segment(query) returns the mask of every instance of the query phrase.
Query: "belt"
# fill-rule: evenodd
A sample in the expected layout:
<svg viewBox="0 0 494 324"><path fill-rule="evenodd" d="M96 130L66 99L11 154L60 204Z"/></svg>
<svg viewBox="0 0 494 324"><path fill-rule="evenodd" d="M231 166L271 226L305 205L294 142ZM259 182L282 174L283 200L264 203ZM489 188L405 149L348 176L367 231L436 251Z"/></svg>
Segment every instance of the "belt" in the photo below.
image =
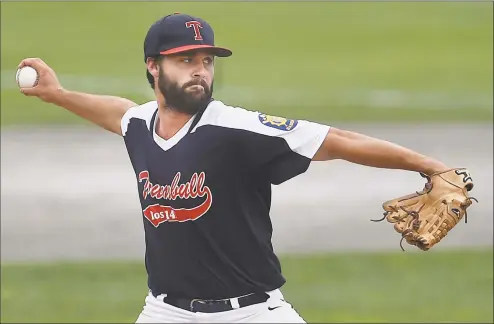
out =
<svg viewBox="0 0 494 324"><path fill-rule="evenodd" d="M244 307L260 303L267 301L270 297L267 293L253 293L248 295L240 297L227 299L217 300L191 299L168 296L164 297L163 302L176 307L192 312L213 313L227 311Z"/></svg>

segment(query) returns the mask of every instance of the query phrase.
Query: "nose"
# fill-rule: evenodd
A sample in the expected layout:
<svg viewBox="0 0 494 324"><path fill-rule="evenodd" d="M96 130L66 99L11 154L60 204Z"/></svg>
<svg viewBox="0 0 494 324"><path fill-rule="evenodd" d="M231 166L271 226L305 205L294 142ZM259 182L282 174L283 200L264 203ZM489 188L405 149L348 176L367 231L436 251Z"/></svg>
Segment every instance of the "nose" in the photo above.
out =
<svg viewBox="0 0 494 324"><path fill-rule="evenodd" d="M195 70L194 68L192 76L195 78L203 79L207 79L208 75L208 71L204 65L205 64L200 63L195 65Z"/></svg>
<svg viewBox="0 0 494 324"><path fill-rule="evenodd" d="M207 78L207 72L204 68L200 68L195 70L192 76L194 77L192 78L205 79Z"/></svg>

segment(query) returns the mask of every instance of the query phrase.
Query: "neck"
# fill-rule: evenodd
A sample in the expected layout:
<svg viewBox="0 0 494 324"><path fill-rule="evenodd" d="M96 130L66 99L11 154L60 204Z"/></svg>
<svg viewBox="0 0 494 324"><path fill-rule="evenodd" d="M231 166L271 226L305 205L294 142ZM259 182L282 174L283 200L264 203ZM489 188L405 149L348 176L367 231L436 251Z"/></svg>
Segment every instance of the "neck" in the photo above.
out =
<svg viewBox="0 0 494 324"><path fill-rule="evenodd" d="M156 133L163 139L167 140L174 136L192 117L191 115L174 110L164 104L158 100L158 113L156 127Z"/></svg>

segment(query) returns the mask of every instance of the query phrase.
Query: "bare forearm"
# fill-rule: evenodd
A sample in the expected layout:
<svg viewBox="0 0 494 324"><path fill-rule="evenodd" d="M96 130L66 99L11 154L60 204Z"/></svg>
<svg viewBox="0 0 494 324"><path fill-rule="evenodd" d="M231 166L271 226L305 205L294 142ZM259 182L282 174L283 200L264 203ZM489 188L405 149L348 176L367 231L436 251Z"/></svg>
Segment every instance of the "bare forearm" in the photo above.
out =
<svg viewBox="0 0 494 324"><path fill-rule="evenodd" d="M37 97L45 102L57 105L105 129L120 135L122 134L120 125L123 116L130 107L136 106L136 104L127 99L112 96L108 96L69 91L63 88L58 79L53 69L39 58L28 58L21 61L17 68L29 66L33 68L37 71L39 78L38 83L35 87L27 88L21 88L21 92L27 96Z"/></svg>
<svg viewBox="0 0 494 324"><path fill-rule="evenodd" d="M351 162L372 167L394 169L399 169L420 172L430 175L435 172L448 169L446 165L441 162L412 150L390 142L352 132L338 130L329 135L325 145L329 159L342 159Z"/></svg>
<svg viewBox="0 0 494 324"><path fill-rule="evenodd" d="M135 103L127 99L119 97L84 93L59 89L57 95L53 97L52 103L58 106L62 107L75 114L105 129L115 133L121 135L120 121L125 112L131 107L136 105Z"/></svg>

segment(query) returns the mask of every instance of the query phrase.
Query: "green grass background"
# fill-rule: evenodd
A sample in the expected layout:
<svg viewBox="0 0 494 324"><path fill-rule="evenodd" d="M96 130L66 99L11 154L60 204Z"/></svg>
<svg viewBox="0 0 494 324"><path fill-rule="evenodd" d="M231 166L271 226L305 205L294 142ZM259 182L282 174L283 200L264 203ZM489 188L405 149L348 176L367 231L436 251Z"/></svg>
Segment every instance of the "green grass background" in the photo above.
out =
<svg viewBox="0 0 494 324"><path fill-rule="evenodd" d="M234 56L219 61L217 69L217 97L227 103L283 116L327 121L346 120L371 121L492 121L493 20L492 3L424 2L284 2L229 2L64 2L1 2L1 66L2 70L1 125L36 123L65 123L82 122L79 118L57 107L46 105L32 98L23 97L15 88L15 68L24 57L41 57L61 75L81 77L100 77L108 81L103 85L93 84L72 88L83 91L88 87L96 92L125 96L139 102L148 100L150 96L141 90L147 88L142 50L144 37L151 23L166 14L178 11L204 17L216 30L216 43L233 49ZM378 98L380 93L369 98L369 91L384 91L384 101ZM404 95L395 100L385 91L398 91ZM72 85L71 80L61 78L65 85ZM108 83L114 83L110 92Z"/></svg>
<svg viewBox="0 0 494 324"><path fill-rule="evenodd" d="M493 249L478 250L450 251L371 253L345 253L318 255L301 255L283 256L281 260L287 283L283 289L286 298L308 322L373 322L402 323L427 322L431 323L462 322L493 323ZM147 291L144 265L138 262L113 262L100 263L2 264L1 307L1 322L30 322L45 323L94 322L133 323L139 314Z"/></svg>
<svg viewBox="0 0 494 324"><path fill-rule="evenodd" d="M327 121L351 121L426 122L451 121L492 122L493 17L492 3L398 2L255 3L89 2L30 2L1 2L1 125L79 123L84 122L64 110L21 95L15 88L14 72L18 63L25 57L41 57L61 75L61 81L72 89L124 96L141 103L148 99L142 43L149 25L163 15L176 11L204 17L216 29L216 43L233 49L234 57L220 61L217 70L217 97L227 103L282 116ZM288 282L284 289L285 295L308 322L493 322L493 284L492 249L417 253L358 253L297 256L282 256L282 263ZM139 262L108 261L104 263L91 262L43 264L1 264L1 322L134 322L140 310L146 293L144 266ZM399 102L373 102L365 98L371 90L399 91L410 96ZM100 83L89 84L99 76Z"/></svg>

